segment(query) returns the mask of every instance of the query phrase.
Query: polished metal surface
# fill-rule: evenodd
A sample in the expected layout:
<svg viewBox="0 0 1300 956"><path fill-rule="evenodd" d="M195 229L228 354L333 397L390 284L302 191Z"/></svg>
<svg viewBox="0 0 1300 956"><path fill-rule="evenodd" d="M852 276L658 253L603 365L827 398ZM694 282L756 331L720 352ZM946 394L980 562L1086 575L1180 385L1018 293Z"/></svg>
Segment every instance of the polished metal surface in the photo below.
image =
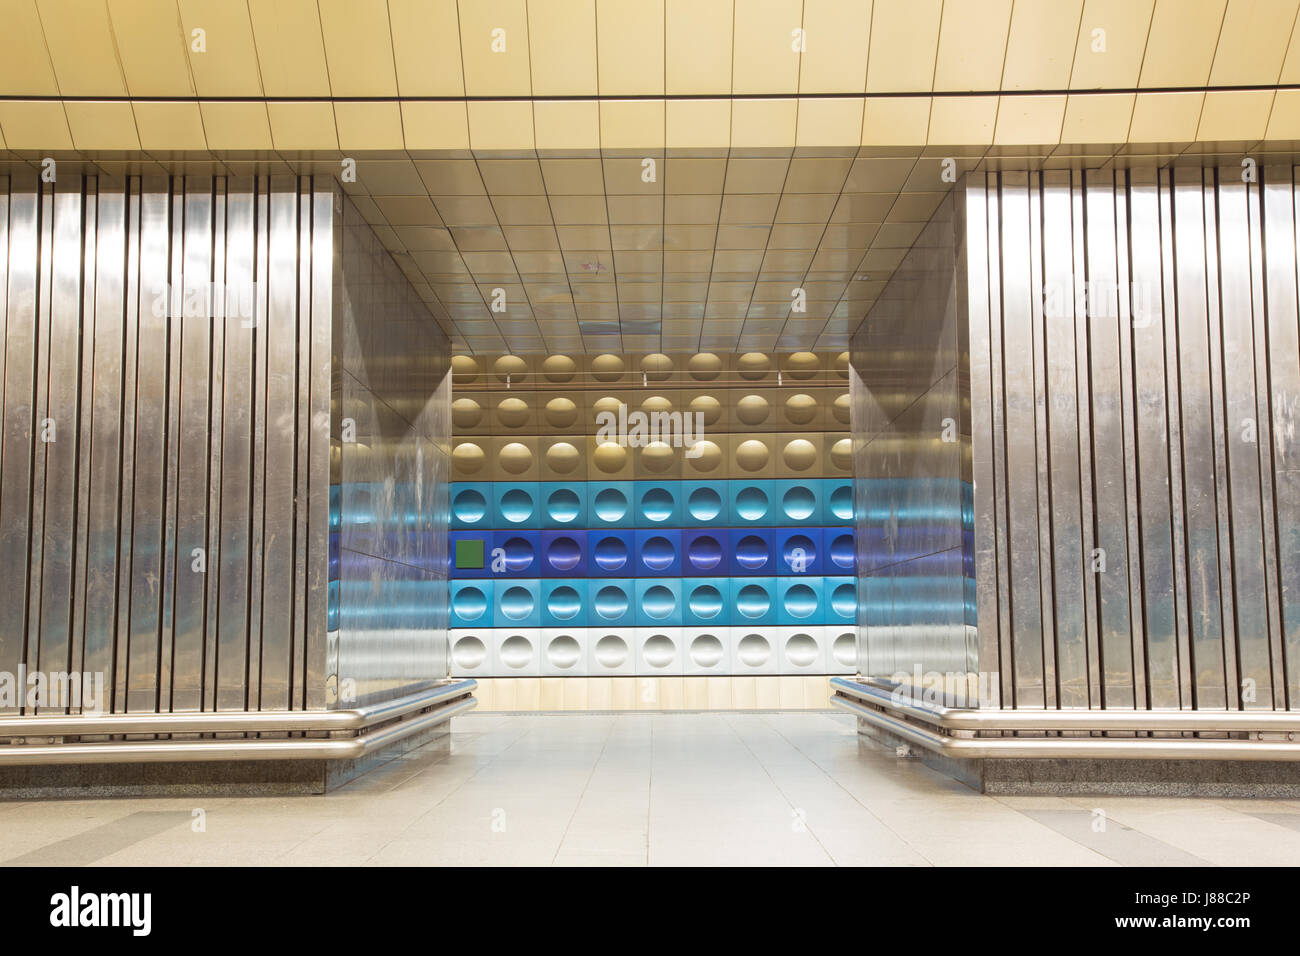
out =
<svg viewBox="0 0 1300 956"><path fill-rule="evenodd" d="M850 358L855 467L855 514L858 566L859 669L864 673L910 680L930 671L950 675L948 690L956 702L973 700L978 654L974 624L976 595L971 530L970 384L965 376L967 336L959 331L968 292L958 292L957 245L966 217L951 198L944 202L896 271L867 320L855 336ZM971 300L986 296L971 279ZM988 339L975 329L968 338L983 343Z"/></svg>
<svg viewBox="0 0 1300 956"><path fill-rule="evenodd" d="M979 738L960 738L930 731L912 722L895 718L881 711L848 698L837 696L830 699L833 706L854 714L867 723L925 748L947 756L970 759L1010 758L1023 759L1115 759L1182 760L1187 759L1281 761L1300 760L1300 744L1291 741L1190 738L1001 737Z"/></svg>
<svg viewBox="0 0 1300 956"><path fill-rule="evenodd" d="M334 712L311 714L264 713L239 715L249 719L235 722L231 717L183 718L178 725L197 728L184 733L268 733L266 724L282 724L287 732L330 732L330 737L175 738L147 740L112 740L101 742L61 742L53 735L46 744L32 740L32 735L11 738L9 746L0 747L0 765L185 762L190 761L236 761L282 759L355 759L444 722L477 706L477 700L472 694L474 681L459 681L454 690L441 690L407 700L401 713L354 711L337 713L349 719L320 726L322 717L335 716ZM81 718L68 718L69 723L81 724ZM82 733L86 731L65 729L63 733ZM309 726L304 719L314 719L315 724ZM212 727L202 726L205 719Z"/></svg>
<svg viewBox="0 0 1300 956"><path fill-rule="evenodd" d="M971 177L957 193L968 224L962 245L970 344L970 449L974 478L971 563L979 626L980 706L987 708L1228 712L1300 709L1300 477L1297 417L1300 413L1300 333L1297 326L1297 194L1293 169L1267 167L1254 180L1237 167L993 174ZM885 382L855 350L854 363L867 394ZM899 671L930 658L924 643L911 643ZM868 677L888 676L888 670L860 658L860 671ZM857 334L865 347L876 311ZM924 469L909 473L913 483L929 476Z"/></svg>
<svg viewBox="0 0 1300 956"><path fill-rule="evenodd" d="M62 719L72 736L99 720L183 714L206 715L185 730L97 730L102 733L218 732L212 719L357 708L402 699L437 686L447 676L446 543L450 421L449 345L414 289L331 180L316 178L94 178L66 174L50 185L31 177L0 181L0 369L0 581L0 678L83 672L103 683L99 700L55 700L37 707L21 690L0 698L1 720ZM358 425L339 447L345 413Z"/></svg>

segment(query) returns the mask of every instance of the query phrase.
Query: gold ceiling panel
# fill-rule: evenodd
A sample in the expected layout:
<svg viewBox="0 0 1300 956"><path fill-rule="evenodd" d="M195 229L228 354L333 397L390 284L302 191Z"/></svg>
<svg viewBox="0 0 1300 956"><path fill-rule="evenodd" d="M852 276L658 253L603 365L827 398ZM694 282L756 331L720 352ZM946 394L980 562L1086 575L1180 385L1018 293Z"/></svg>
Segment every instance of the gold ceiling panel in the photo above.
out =
<svg viewBox="0 0 1300 956"><path fill-rule="evenodd" d="M332 172L345 157L356 161L358 177L344 188L461 347L521 348L814 347L840 346L959 175L987 163L1072 168L1253 146L1263 140L1300 140L1300 97L1290 91L1211 88L1300 83L1299 0L102 0L12 0L0 46L0 139L11 161L35 165L47 152L79 152L105 172L251 173ZM506 293L506 313L487 307L496 288Z"/></svg>
<svg viewBox="0 0 1300 956"><path fill-rule="evenodd" d="M59 93L66 96L123 96L126 89L118 59L106 4L89 4L75 0L41 0L39 6L46 45L54 68Z"/></svg>
<svg viewBox="0 0 1300 956"><path fill-rule="evenodd" d="M178 0L182 27L182 43L187 43L187 57L197 94L201 97L243 97L264 95L252 25L247 4L228 0ZM202 51L195 48L202 40Z"/></svg>
<svg viewBox="0 0 1300 956"><path fill-rule="evenodd" d="M334 96L369 96L380 97L397 96L398 86L387 0L316 0L319 4L320 24L329 66L330 85Z"/></svg>
<svg viewBox="0 0 1300 956"><path fill-rule="evenodd" d="M186 46L182 39L179 11L175 0L109 0L108 6L116 48L129 94L133 96L192 96L195 92L185 54Z"/></svg>
<svg viewBox="0 0 1300 956"><path fill-rule="evenodd" d="M284 97L329 97L331 90L317 4L314 0L248 0L248 11L251 18L259 63L263 90L267 96Z"/></svg>

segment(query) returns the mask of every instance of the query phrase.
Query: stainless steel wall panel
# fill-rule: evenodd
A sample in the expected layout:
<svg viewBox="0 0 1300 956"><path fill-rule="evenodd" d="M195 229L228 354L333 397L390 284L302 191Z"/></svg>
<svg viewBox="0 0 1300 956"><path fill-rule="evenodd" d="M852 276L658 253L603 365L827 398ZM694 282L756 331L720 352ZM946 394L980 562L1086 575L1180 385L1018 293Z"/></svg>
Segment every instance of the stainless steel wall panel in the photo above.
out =
<svg viewBox="0 0 1300 956"><path fill-rule="evenodd" d="M973 571L977 586L976 601L979 626L979 662L984 671L991 674L1000 673L1000 644L1001 620L999 611L997 534L993 444L993 413L996 406L992 399L992 370L987 362L971 363L970 370L973 500ZM958 258L965 260L970 354L991 355L989 266L988 245L988 195L983 181L972 180L958 189L958 201L965 204L963 252ZM1001 706L1001 680L988 680L988 706Z"/></svg>
<svg viewBox="0 0 1300 956"><path fill-rule="evenodd" d="M167 388L169 373L169 264L171 200L165 182L146 182L140 196L138 315L134 447L131 455L134 471L129 648L126 709L130 712L154 712L159 706L160 643L162 634L163 568L168 423Z"/></svg>
<svg viewBox="0 0 1300 956"><path fill-rule="evenodd" d="M1166 366L1165 355L1166 325L1160 239L1160 188L1155 176L1133 171L1129 182L1130 239L1133 302L1132 343L1137 471L1141 550L1143 617L1146 646L1149 706L1179 707L1177 627L1175 607Z"/></svg>
<svg viewBox="0 0 1300 956"><path fill-rule="evenodd" d="M255 225L254 266L257 332L253 352L253 397L250 546L249 625L245 671L247 684L246 691L249 709L258 709L260 700L262 635L264 630L263 613L263 582L266 572L264 544L266 523L265 508L265 485L267 425L266 409L268 354L266 331L269 320L269 193L266 179L259 176L255 193Z"/></svg>
<svg viewBox="0 0 1300 956"><path fill-rule="evenodd" d="M298 206L294 180L272 177L269 210L268 313L264 330L266 347L266 425L264 486L263 591L259 706L264 709L287 709L289 704L294 598L294 518L297 384Z"/></svg>
<svg viewBox="0 0 1300 956"><path fill-rule="evenodd" d="M1072 309L1075 320L1075 378L1080 500L1080 547L1085 569L1079 580L1082 593L1087 659L1088 699L1090 708L1100 706L1102 701L1102 675L1096 580L1098 576L1092 570L1092 560L1096 549L1092 443L1093 426L1090 396L1089 331L1087 319L1088 289L1084 178L1081 174L1073 177L1071 193L1072 237Z"/></svg>
<svg viewBox="0 0 1300 956"><path fill-rule="evenodd" d="M383 701L442 680L448 672L446 543L451 416L449 342L356 210L344 243L341 194L332 182L292 177L256 180L129 178L120 184L68 175L57 184L0 182L0 574L18 599L0 603L0 670L98 675L107 696L80 704L118 712L316 709ZM331 401L335 371L355 384L368 430L352 469L376 508L342 515L331 503L350 497L330 452L342 406ZM335 522L357 534L373 517L376 530L363 552L332 562ZM331 581L347 584L342 615L331 601ZM352 685L340 694L339 659L351 670ZM68 699L40 703L41 708L67 711Z"/></svg>
<svg viewBox="0 0 1300 956"><path fill-rule="evenodd" d="M1206 170L1202 178L1205 237L1204 250L1207 302L1207 320L1212 342L1222 336L1222 349L1210 348L1210 399L1214 415L1214 468L1216 499L1215 503L1219 534L1218 544L1222 648L1223 684L1222 708L1238 707L1236 643L1227 637L1236 632L1236 613L1233 590L1233 547L1229 471L1229 444L1236 436L1228 419L1224 385L1224 368L1229 348L1222 318L1221 303L1224 299L1219 276L1219 250L1214 240L1220 229L1216 200L1216 176L1213 170ZM1246 398L1249 404L1254 401L1254 384L1252 379ZM1228 314L1238 315L1236 307L1228 306ZM1243 323L1248 331L1253 328L1253 315L1250 323ZM1262 576L1256 593L1263 594Z"/></svg>
<svg viewBox="0 0 1300 956"><path fill-rule="evenodd" d="M1211 343L1206 269L1205 196L1201 169L1174 170L1171 198L1171 226L1162 231L1167 263L1171 259L1177 334L1169 339L1176 346L1177 376L1180 406L1177 429L1170 432L1180 440L1170 448L1178 453L1182 474L1181 496L1175 484L1173 500L1184 503L1174 513L1181 516L1184 540L1182 577L1186 597L1178 603L1186 609L1187 653L1180 652L1180 696L1184 706L1226 707L1223 643L1223 612L1220 600L1218 508L1215 467L1218 459L1214 430L1222 409L1215 406L1211 384Z"/></svg>
<svg viewBox="0 0 1300 956"><path fill-rule="evenodd" d="M32 433L30 522L28 591L26 597L28 614L25 635L25 663L39 663L41 636L42 590L44 567L46 488L45 479L51 423L57 426L49 417L49 381L51 354L51 308L53 276L55 198L52 190L43 190L40 196L40 213L38 237L40 254L37 265L35 319L35 378L32 396Z"/></svg>
<svg viewBox="0 0 1300 956"><path fill-rule="evenodd" d="M1281 634L1282 668L1275 667L1275 706L1283 706L1278 691L1284 683L1286 707L1300 707L1300 335L1296 299L1296 271L1297 261L1295 188L1290 177L1279 175L1276 183L1270 181L1266 170L1264 185L1264 259L1267 323L1269 394L1272 410L1270 433L1273 459L1277 565L1281 611Z"/></svg>
<svg viewBox="0 0 1300 956"><path fill-rule="evenodd" d="M1095 496L1095 549L1089 556L1085 580L1096 589L1098 606L1103 706L1135 706L1128 579L1128 537L1125 456L1115 451L1125 448L1125 411L1121 381L1121 347L1114 182L1104 182L1098 173L1094 177L1086 196L1087 282L1085 325L1090 341L1088 379L1090 387L1091 457Z"/></svg>
<svg viewBox="0 0 1300 956"><path fill-rule="evenodd" d="M221 474L222 504L220 514L219 599L216 606L217 644L215 680L217 710L243 710L248 705L247 682L249 647L256 626L250 612L250 580L256 555L252 545L254 409L257 394L250 384L255 382L254 339L258 323L265 317L254 285L257 235L254 221L256 194L253 180L230 181L226 204L225 295L221 449Z"/></svg>
<svg viewBox="0 0 1300 956"><path fill-rule="evenodd" d="M1262 520L1267 613L1269 618L1268 656L1272 675L1280 674L1283 664L1281 645L1281 600L1277 551L1277 525L1273 517L1276 506L1272 435L1264 440L1264 422L1272 423L1271 384L1269 374L1269 338L1263 241L1264 215L1262 198L1257 187L1247 190L1247 213L1249 221L1250 275L1251 293L1257 315L1255 326L1255 367L1259 460L1259 489ZM1271 701L1259 692L1259 687L1243 678L1240 682L1242 702L1259 708L1293 706L1285 697L1285 687L1281 681L1273 679ZM1242 643L1238 640L1239 655Z"/></svg>
<svg viewBox="0 0 1300 956"><path fill-rule="evenodd" d="M0 455L0 576L5 582L9 599L0 602L0 669L16 674L26 655L32 493L31 474L36 437L33 401L36 384L36 306L40 196L33 176L30 182L13 179L8 206L3 436L3 451Z"/></svg>
<svg viewBox="0 0 1300 956"><path fill-rule="evenodd" d="M1008 515L1008 554L1010 574L1011 620L1016 706L1045 706L1045 691L1043 613L1039 555L1040 542L1038 488L1038 461L1034 353L1035 334L1032 304L1031 269L1021 267L1004 270L1002 278L1003 367ZM1000 196L1003 256L1012 262L1028 264L1031 254L1029 188L1026 174L1009 173L1003 177Z"/></svg>
<svg viewBox="0 0 1300 956"><path fill-rule="evenodd" d="M1131 298L1134 287L1129 254L1129 240L1131 217L1127 189L1121 188L1122 178L1117 175L1114 196L1116 232L1114 245L1119 283L1117 294L1118 310L1120 389L1121 394L1127 555L1124 566L1127 572L1130 631L1130 659L1132 664L1133 694L1138 707L1147 701L1148 678L1146 645L1143 627L1144 615L1142 575L1143 571L1141 524L1141 507L1138 475L1136 386L1133 371L1132 326L1135 320Z"/></svg>
<svg viewBox="0 0 1300 956"><path fill-rule="evenodd" d="M294 566L294 614L292 626L290 692L291 706L300 709L305 706L306 620L308 581L308 539L309 491L308 487L311 431L312 252L313 242L311 189L309 181L299 180L297 197L299 228L297 238L298 287L297 330L296 412Z"/></svg>
<svg viewBox="0 0 1300 956"><path fill-rule="evenodd" d="M95 319L95 278L93 266L97 257L97 180L83 183L81 254L84 265L81 278L81 301L78 336L80 340L76 463L76 521L73 532L71 602L69 632L69 672L82 673L84 664L86 610L85 601L90 549L93 543L89 540L90 506L90 480L89 465L92 450ZM70 700L67 707L71 708L75 705Z"/></svg>
<svg viewBox="0 0 1300 956"><path fill-rule="evenodd" d="M958 329L968 291L957 292L957 230L969 217L956 211L956 198L944 202L881 294L875 319L857 332L851 354L855 443L855 508L859 562L858 600L858 670L907 684L918 693L940 689L948 703L966 703L976 682L975 596L972 575L976 549L970 502L973 464L969 451L972 418L965 401L971 386L961 367L970 339Z"/></svg>
<svg viewBox="0 0 1300 956"><path fill-rule="evenodd" d="M163 522L162 574L158 671L158 709L166 712L172 708L172 668L174 660L176 581L178 572L177 535L179 520L179 487L182 477L180 472L182 359L183 351L185 212L183 180L172 178L169 183L171 194L169 206L171 239L165 309L168 332L167 374L165 385L167 415L166 419L164 496L162 506Z"/></svg>
<svg viewBox="0 0 1300 956"><path fill-rule="evenodd" d="M317 555L330 553L331 435L331 405L332 373L331 348L336 303L334 294L341 201L337 191L318 189L312 197L311 242L309 401L309 439L307 469L308 552ZM306 623L308 635L325 635L329 628L329 560L308 564ZM308 709L322 709L330 704L327 692L327 640L311 639L306 646L305 705ZM444 533L449 524L449 514L440 526ZM446 434L451 435L448 421Z"/></svg>
<svg viewBox="0 0 1300 956"><path fill-rule="evenodd" d="M1177 315L1179 291L1178 267L1173 251L1172 170L1160 172L1160 246L1163 298L1172 317L1171 333L1164 337L1166 369L1166 406L1168 417L1168 456L1169 460L1171 561L1174 599L1176 693L1178 701L1189 707L1192 701L1187 583L1187 510L1184 488L1187 478L1183 464L1182 431L1182 383L1179 350L1183 337L1177 333ZM1209 416L1208 404L1199 411Z"/></svg>
<svg viewBox="0 0 1300 956"><path fill-rule="evenodd" d="M228 239L226 228L226 181L220 180L214 184L212 222L211 305L211 351L209 417L210 438L209 442L207 524L207 571L204 579L206 610L203 635L202 710L216 710L217 666L221 594L223 489L222 484L222 453L224 442L224 417L225 348L227 305L226 284L226 251Z"/></svg>
<svg viewBox="0 0 1300 956"><path fill-rule="evenodd" d="M134 586L133 571L136 430L135 426L139 345L141 195L138 180L127 183L125 199L125 296L123 304L122 413L121 458L122 475L119 496L119 513L115 647L113 655L112 696L112 712L127 711L130 662L131 606Z"/></svg>
<svg viewBox="0 0 1300 956"><path fill-rule="evenodd" d="M1042 232L1044 296L1041 323L1046 360L1046 389L1042 405L1048 422L1045 431L1046 467L1040 468L1040 494L1049 504L1043 519L1052 532L1042 537L1050 546L1049 558L1053 569L1072 569L1050 577L1053 599L1058 701L1061 707L1089 707L1088 650L1083 601L1083 576L1071 571L1083 566L1085 553L1082 538L1077 381L1073 222L1073 199L1069 172L1044 174Z"/></svg>
<svg viewBox="0 0 1300 956"><path fill-rule="evenodd" d="M1266 169L1261 184L1242 182L1236 167L1224 172L1181 168L1168 172L995 174L966 181L962 275L970 345L971 459L974 477L974 575L983 706L1194 709L1295 708L1296 594L1300 592L1300 473L1294 416L1300 413L1300 344L1296 233L1300 204L1293 169ZM868 576L890 578L893 632L936 627L930 608L943 602L936 584L955 572L935 564L935 569L876 568ZM935 659L943 643L914 644L894 636L894 667ZM933 466L914 456L906 465L920 471Z"/></svg>
<svg viewBox="0 0 1300 956"><path fill-rule="evenodd" d="M172 655L171 709L175 711L201 710L209 547L208 531L212 356L212 181L187 177L184 192L183 246L179 257L182 269L180 313L171 319L179 329L179 401L176 415L177 439L176 545Z"/></svg>

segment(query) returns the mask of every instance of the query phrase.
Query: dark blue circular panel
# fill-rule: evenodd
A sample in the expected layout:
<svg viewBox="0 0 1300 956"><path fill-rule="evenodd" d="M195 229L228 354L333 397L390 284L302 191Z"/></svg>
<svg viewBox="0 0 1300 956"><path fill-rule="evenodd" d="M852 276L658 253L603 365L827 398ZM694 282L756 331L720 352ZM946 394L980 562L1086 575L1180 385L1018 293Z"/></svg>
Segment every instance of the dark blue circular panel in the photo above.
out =
<svg viewBox="0 0 1300 956"><path fill-rule="evenodd" d="M737 542L736 547L735 559L740 566L747 570L758 570L764 567L769 562L769 546L764 540L756 535L746 535Z"/></svg>
<svg viewBox="0 0 1300 956"><path fill-rule="evenodd" d="M579 563L581 559L581 549L573 538L564 536L553 539L548 546L546 557L549 564L554 570L565 572L573 570Z"/></svg>
<svg viewBox="0 0 1300 956"><path fill-rule="evenodd" d="M717 539L710 535L702 535L693 539L688 546L686 557L693 569L700 571L708 571L717 568L722 560L722 548Z"/></svg>
<svg viewBox="0 0 1300 956"><path fill-rule="evenodd" d="M517 573L525 570L532 565L535 556L533 546L526 538L515 537L507 540L503 546L505 566L508 571Z"/></svg>
<svg viewBox="0 0 1300 956"><path fill-rule="evenodd" d="M816 547L810 538L800 533L789 537L784 543L782 556L786 566L796 571L807 571L812 562L816 559ZM796 558L801 558L804 565L800 568L796 568Z"/></svg>
<svg viewBox="0 0 1300 956"><path fill-rule="evenodd" d="M602 571L614 571L626 566L628 559L628 552L625 544L621 538L611 536L602 539L597 543L593 556L594 561Z"/></svg>
<svg viewBox="0 0 1300 956"><path fill-rule="evenodd" d="M843 533L834 538L830 547L830 560L839 568L849 570L853 569L855 558L854 538L852 533Z"/></svg>
<svg viewBox="0 0 1300 956"><path fill-rule="evenodd" d="M667 538L657 535L646 540L642 545L641 554L642 563L651 571L663 571L671 566L676 556L674 546Z"/></svg>

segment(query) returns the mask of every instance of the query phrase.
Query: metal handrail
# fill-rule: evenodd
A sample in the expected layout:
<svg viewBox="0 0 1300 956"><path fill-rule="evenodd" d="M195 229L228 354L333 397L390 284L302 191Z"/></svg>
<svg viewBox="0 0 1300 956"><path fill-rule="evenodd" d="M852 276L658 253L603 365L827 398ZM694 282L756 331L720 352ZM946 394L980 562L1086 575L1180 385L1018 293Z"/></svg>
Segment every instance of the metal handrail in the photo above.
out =
<svg viewBox="0 0 1300 956"><path fill-rule="evenodd" d="M1187 711L1138 710L960 709L930 703L897 693L882 684L865 679L833 677L829 682L836 693L940 727L945 731L1100 731L1239 732L1300 733L1300 712L1203 710Z"/></svg>
<svg viewBox="0 0 1300 956"><path fill-rule="evenodd" d="M53 736L218 733L314 732L358 731L472 692L478 684L473 678L449 682L392 700L357 708L328 711L261 711L150 714L42 715L0 716L0 738Z"/></svg>
<svg viewBox="0 0 1300 956"><path fill-rule="evenodd" d="M1082 737L1024 738L957 738L931 732L915 725L895 718L840 695L831 698L831 703L904 740L945 756L966 759L1017 758L1164 759L1300 761L1300 745L1289 742L1186 738L1104 738Z"/></svg>
<svg viewBox="0 0 1300 956"><path fill-rule="evenodd" d="M304 759L355 759L472 709L477 705L477 699L469 696L447 702L429 712L382 728L375 732L348 738L271 738L126 741L45 745L18 745L0 748L0 766L18 764L24 765L180 762Z"/></svg>

